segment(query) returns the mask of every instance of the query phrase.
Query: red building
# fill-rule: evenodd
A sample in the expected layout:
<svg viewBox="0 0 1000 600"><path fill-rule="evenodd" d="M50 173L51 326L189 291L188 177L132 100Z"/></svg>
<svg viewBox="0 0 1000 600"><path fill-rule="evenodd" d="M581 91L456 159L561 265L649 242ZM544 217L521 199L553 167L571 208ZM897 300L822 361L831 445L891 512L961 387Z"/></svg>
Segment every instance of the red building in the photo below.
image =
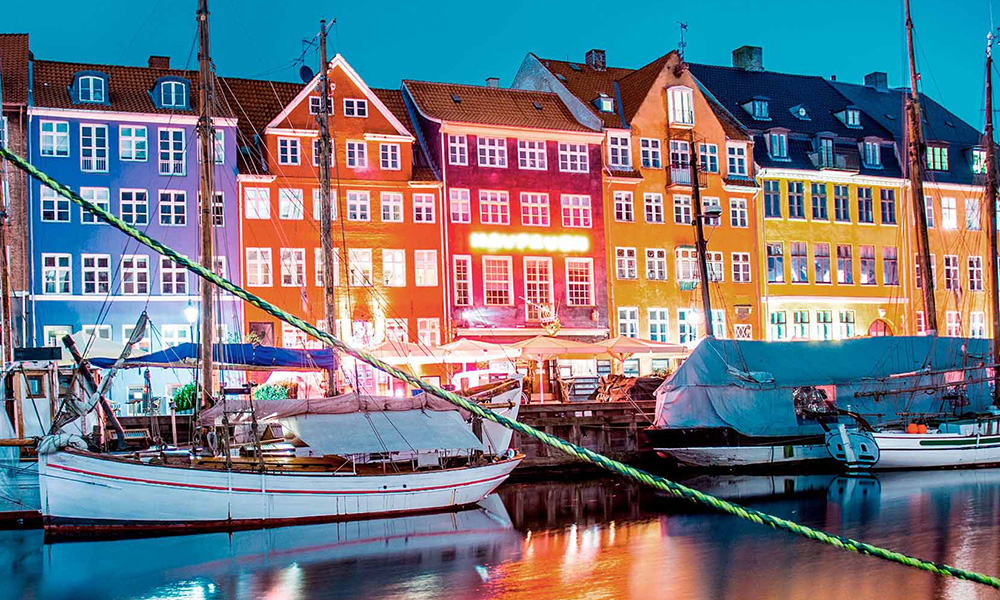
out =
<svg viewBox="0 0 1000 600"><path fill-rule="evenodd" d="M608 336L604 219L602 212L602 133L581 125L554 93L497 88L493 79L485 87L404 80L402 93L417 128L415 132L433 170L444 185L447 202L443 220L446 262L444 284L448 306L446 330L453 336L509 341L546 333L583 339L602 339Z"/></svg>

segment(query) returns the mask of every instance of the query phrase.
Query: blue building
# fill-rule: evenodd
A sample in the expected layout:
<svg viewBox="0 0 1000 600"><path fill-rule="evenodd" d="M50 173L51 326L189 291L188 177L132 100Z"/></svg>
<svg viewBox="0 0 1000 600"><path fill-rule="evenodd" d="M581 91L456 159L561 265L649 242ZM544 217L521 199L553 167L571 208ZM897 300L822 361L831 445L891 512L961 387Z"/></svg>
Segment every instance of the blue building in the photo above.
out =
<svg viewBox="0 0 1000 600"><path fill-rule="evenodd" d="M130 67L33 60L29 109L29 151L32 164L119 217L193 259L199 260L200 169L196 126L198 118L198 72L170 69L167 57L150 57L148 67ZM200 306L199 282L186 270L91 216L50 189L33 181L30 188L29 214L32 326L35 345L60 345L61 335L82 331L120 347L145 309L152 325L142 350L153 350L197 339L196 324L188 323L186 308ZM221 274L239 283L239 214L236 177L236 119L216 105L216 160L216 196L213 200L216 267ZM110 398L120 414L142 414L142 374L135 370L118 376ZM241 331L241 305L233 297L219 295L214 308L221 339L231 339ZM151 370L151 396L171 398L174 388L192 380L183 371Z"/></svg>

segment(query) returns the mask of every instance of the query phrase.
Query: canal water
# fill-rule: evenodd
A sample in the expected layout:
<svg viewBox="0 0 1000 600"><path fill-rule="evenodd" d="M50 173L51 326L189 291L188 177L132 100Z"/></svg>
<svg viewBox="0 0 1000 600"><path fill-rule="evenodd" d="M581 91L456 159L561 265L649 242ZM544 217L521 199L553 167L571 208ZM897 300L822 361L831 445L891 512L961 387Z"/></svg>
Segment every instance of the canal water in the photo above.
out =
<svg viewBox="0 0 1000 600"><path fill-rule="evenodd" d="M0 599L152 599L157 598L294 600L311 598L418 599L663 599L680 600L862 599L899 600L997 598L996 592L981 586L947 579L846 552L700 509L615 479L571 480L507 484L480 509L447 514L239 532L124 540L46 543L40 530L0 531ZM926 558L992 574L1000 573L1000 469L887 474L864 479L839 476L698 476L688 484L798 522Z"/></svg>

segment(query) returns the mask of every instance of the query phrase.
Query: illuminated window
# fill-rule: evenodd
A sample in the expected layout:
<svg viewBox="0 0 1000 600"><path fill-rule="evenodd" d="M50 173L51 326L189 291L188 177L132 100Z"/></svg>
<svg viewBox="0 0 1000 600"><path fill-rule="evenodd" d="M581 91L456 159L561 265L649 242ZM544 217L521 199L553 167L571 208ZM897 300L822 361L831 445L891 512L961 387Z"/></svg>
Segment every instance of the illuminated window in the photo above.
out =
<svg viewBox="0 0 1000 600"><path fill-rule="evenodd" d="M452 223L471 223L471 208L470 193L468 189L458 189L452 188L449 193L449 200L451 220Z"/></svg>
<svg viewBox="0 0 1000 600"><path fill-rule="evenodd" d="M143 126L127 126L123 125L119 127L119 158L124 161L146 161L148 148L147 133L147 128Z"/></svg>
<svg viewBox="0 0 1000 600"><path fill-rule="evenodd" d="M160 256L160 265L161 293L165 295L169 295L173 294L184 295L188 293L187 274L187 270L182 266L165 256Z"/></svg>
<svg viewBox="0 0 1000 600"><path fill-rule="evenodd" d="M348 257L349 280L351 286L369 286L373 285L372 264L372 249L355 249L348 249Z"/></svg>
<svg viewBox="0 0 1000 600"><path fill-rule="evenodd" d="M748 227L748 218L747 199L733 198L730 201L730 226L738 228L744 228Z"/></svg>
<svg viewBox="0 0 1000 600"><path fill-rule="evenodd" d="M382 170L400 170L400 145L396 143L382 143L380 146L380 166Z"/></svg>
<svg viewBox="0 0 1000 600"><path fill-rule="evenodd" d="M752 279L751 276L751 266L749 253L741 252L735 252L731 254L732 264L732 277L734 283L750 283Z"/></svg>
<svg viewBox="0 0 1000 600"><path fill-rule="evenodd" d="M110 281L111 275L109 255L81 254L83 287L83 294L106 294L110 292Z"/></svg>
<svg viewBox="0 0 1000 600"><path fill-rule="evenodd" d="M509 209L509 196L507 191L494 191L480 190L480 219L482 224L490 224L509 225L510 220Z"/></svg>
<svg viewBox="0 0 1000 600"><path fill-rule="evenodd" d="M631 168L630 138L627 134L623 135L609 134L608 138L609 142L609 165L613 168L621 168L626 169Z"/></svg>
<svg viewBox="0 0 1000 600"><path fill-rule="evenodd" d="M614 198L615 220L622 222L634 222L634 217L633 196L632 192L624 191L615 191Z"/></svg>
<svg viewBox="0 0 1000 600"><path fill-rule="evenodd" d="M246 253L247 275L247 285L254 287L268 287L272 285L271 254L271 248L247 248Z"/></svg>
<svg viewBox="0 0 1000 600"><path fill-rule="evenodd" d="M655 248L646 248L645 255L646 279L656 281L667 281L667 253L665 249Z"/></svg>
<svg viewBox="0 0 1000 600"><path fill-rule="evenodd" d="M977 338L985 338L986 334L985 313L981 312L972 312L970 315L970 337Z"/></svg>
<svg viewBox="0 0 1000 600"><path fill-rule="evenodd" d="M518 140L518 163L520 169L531 170L547 170L546 144L544 141L528 140Z"/></svg>
<svg viewBox="0 0 1000 600"><path fill-rule="evenodd" d="M419 223L433 223L436 221L435 208L435 196L432 194L413 194L414 218L414 222Z"/></svg>
<svg viewBox="0 0 1000 600"><path fill-rule="evenodd" d="M771 132L768 137L769 153L773 159L782 160L788 160L787 143L787 133L783 132Z"/></svg>
<svg viewBox="0 0 1000 600"><path fill-rule="evenodd" d="M661 168L662 164L661 157L661 145L660 140L651 138L640 138L640 155L642 168Z"/></svg>
<svg viewBox="0 0 1000 600"><path fill-rule="evenodd" d="M865 141L863 145L863 158L865 166L872 168L881 168L880 145L879 141Z"/></svg>
<svg viewBox="0 0 1000 600"><path fill-rule="evenodd" d="M483 256L484 292L486 306L503 305L512 305L513 296L512 257Z"/></svg>
<svg viewBox="0 0 1000 600"><path fill-rule="evenodd" d="M696 341L698 336L697 319L696 315L697 311L693 309L678 309L678 342L682 344L692 343Z"/></svg>
<svg viewBox="0 0 1000 600"><path fill-rule="evenodd" d="M144 255L127 255L122 257L121 265L122 281L122 293L128 295L140 295L149 293L149 257Z"/></svg>
<svg viewBox="0 0 1000 600"><path fill-rule="evenodd" d="M303 194L301 189L297 189L279 188L278 192L279 206L279 219L288 220L300 220L304 218Z"/></svg>
<svg viewBox="0 0 1000 600"><path fill-rule="evenodd" d="M313 219L318 222L322 219L322 205L321 190L317 188L312 190L313 206ZM337 201L336 190L330 190L330 215L332 220L337 220Z"/></svg>
<svg viewBox="0 0 1000 600"><path fill-rule="evenodd" d="M367 146L365 141L354 141L348 140L346 143L346 165L350 168L365 168L368 166L367 159Z"/></svg>
<svg viewBox="0 0 1000 600"><path fill-rule="evenodd" d="M300 141L296 138L278 138L279 153L279 165L298 165L300 162Z"/></svg>
<svg viewBox="0 0 1000 600"><path fill-rule="evenodd" d="M506 168L507 164L507 151L505 138L497 138L477 137L478 155L478 160L479 166L501 168Z"/></svg>
<svg viewBox="0 0 1000 600"><path fill-rule="evenodd" d="M397 249L382 249L383 282L385 286L392 287L405 287L406 283L406 267L405 250Z"/></svg>
<svg viewBox="0 0 1000 600"><path fill-rule="evenodd" d="M438 284L438 267L437 254L436 250L414 250L415 279L415 285L419 287L436 287Z"/></svg>
<svg viewBox="0 0 1000 600"><path fill-rule="evenodd" d="M398 319L392 318L390 319L386 319L385 326L385 337L386 341L397 342L406 342L408 339L408 322L406 318Z"/></svg>
<svg viewBox="0 0 1000 600"><path fill-rule="evenodd" d="M347 217L348 221L370 221L370 197L368 191L347 191Z"/></svg>
<svg viewBox="0 0 1000 600"><path fill-rule="evenodd" d="M245 188L244 193L245 219L270 219L270 190L267 188Z"/></svg>
<svg viewBox="0 0 1000 600"><path fill-rule="evenodd" d="M839 284L853 284L853 270L852 245L837 245L837 278Z"/></svg>
<svg viewBox="0 0 1000 600"><path fill-rule="evenodd" d="M43 294L68 294L72 293L72 278L71 263L72 259L70 254L42 253L41 258L42 264Z"/></svg>
<svg viewBox="0 0 1000 600"><path fill-rule="evenodd" d="M957 311L946 311L946 336L951 337L961 337L962 333L961 312Z"/></svg>
<svg viewBox="0 0 1000 600"><path fill-rule="evenodd" d="M363 118L368 116L368 102L364 99L345 98L343 103L344 105L344 116L351 117Z"/></svg>
<svg viewBox="0 0 1000 600"><path fill-rule="evenodd" d="M40 121L40 155L46 157L68 157L70 153L69 130L69 123L65 121Z"/></svg>
<svg viewBox="0 0 1000 600"><path fill-rule="evenodd" d="M587 144L559 143L559 163L561 172L583 173L589 171L589 165L588 148Z"/></svg>
<svg viewBox="0 0 1000 600"><path fill-rule="evenodd" d="M593 258L566 258L567 303L570 306L590 306L594 304Z"/></svg>
<svg viewBox="0 0 1000 600"><path fill-rule="evenodd" d="M440 319L436 318L417 318L418 332L418 339L421 344L428 347L435 347L440 345Z"/></svg>
<svg viewBox="0 0 1000 600"><path fill-rule="evenodd" d="M941 171L949 171L949 165L948 146L934 146L928 145L926 149L926 166L928 170Z"/></svg>
<svg viewBox="0 0 1000 600"><path fill-rule="evenodd" d="M787 335L787 317L785 311L775 311L770 313L769 318L769 339L773 341L778 341L786 339Z"/></svg>
<svg viewBox="0 0 1000 600"><path fill-rule="evenodd" d="M692 222L692 206L690 196L682 195L673 195L674 209L674 223L679 224L690 225Z"/></svg>
<svg viewBox="0 0 1000 600"><path fill-rule="evenodd" d="M104 173L108 171L108 147L107 126L103 125L80 125L80 150L81 172L99 172Z"/></svg>
<svg viewBox="0 0 1000 600"><path fill-rule="evenodd" d="M458 306L472 306L472 287L471 256L459 256L455 255L453 259L454 287L455 293L455 304Z"/></svg>
<svg viewBox="0 0 1000 600"><path fill-rule="evenodd" d="M280 248L280 260L281 282L282 287L302 287L305 283L305 250L301 248Z"/></svg>
<svg viewBox="0 0 1000 600"><path fill-rule="evenodd" d="M619 279L637 279L636 249L634 248L616 247L616 277Z"/></svg>
<svg viewBox="0 0 1000 600"><path fill-rule="evenodd" d="M840 310L838 313L839 328L838 335L840 339L848 339L856 336L856 314L854 310Z"/></svg>
<svg viewBox="0 0 1000 600"><path fill-rule="evenodd" d="M968 267L969 289L971 291L983 291L983 262L981 256L968 256Z"/></svg>
<svg viewBox="0 0 1000 600"><path fill-rule="evenodd" d="M403 222L403 196L401 193L387 192L382 192L380 196L381 214L381 218L382 222ZM354 220L366 220L364 219L351 219ZM350 205L349 207L349 215L350 213Z"/></svg>
<svg viewBox="0 0 1000 600"><path fill-rule="evenodd" d="M675 277L678 282L693 282L699 280L699 275L697 259L697 251L693 248L679 247L675 249Z"/></svg>
<svg viewBox="0 0 1000 600"><path fill-rule="evenodd" d="M322 288L324 284L324 254L322 248L314 248L314 259L315 271L314 275L315 285ZM336 247L332 249L333 267L333 287L339 286L339 251Z"/></svg>
<svg viewBox="0 0 1000 600"><path fill-rule="evenodd" d="M638 308L634 307L618 307L618 332L620 336L632 338L639 338L639 329Z"/></svg>
<svg viewBox="0 0 1000 600"><path fill-rule="evenodd" d="M550 224L550 214L549 199L547 194L522 192L521 197L521 217L522 225L529 226L541 226L548 227Z"/></svg>
<svg viewBox="0 0 1000 600"><path fill-rule="evenodd" d="M816 315L815 332L814 339L824 341L833 339L833 315L831 310L817 310Z"/></svg>
<svg viewBox="0 0 1000 600"><path fill-rule="evenodd" d="M860 274L859 283L862 285L877 285L876 272L876 262L874 245L861 245L859 248L859 258Z"/></svg>
<svg viewBox="0 0 1000 600"><path fill-rule="evenodd" d="M790 274L792 283L808 283L808 262L807 245L803 242L792 242L790 245L791 272Z"/></svg>
<svg viewBox="0 0 1000 600"><path fill-rule="evenodd" d="M782 283L785 281L783 264L783 248L782 243L778 242L767 243L767 257L768 279L768 283Z"/></svg>
<svg viewBox="0 0 1000 600"><path fill-rule="evenodd" d="M807 310L797 310L793 312L793 324L792 335L793 339L808 339L810 335L810 312Z"/></svg>
<svg viewBox="0 0 1000 600"><path fill-rule="evenodd" d="M448 148L449 164L454 165L463 166L468 165L468 160L467 135L448 135Z"/></svg>
<svg viewBox="0 0 1000 600"><path fill-rule="evenodd" d="M934 226L934 205L933 198L929 196L925 196L925 211L927 227L932 229Z"/></svg>
<svg viewBox="0 0 1000 600"><path fill-rule="evenodd" d="M883 256L883 284L889 286L894 286L899 285L898 268L898 255L896 247L887 246L883 248L882 252Z"/></svg>
<svg viewBox="0 0 1000 600"><path fill-rule="evenodd" d="M960 273L958 255L944 255L944 262L945 290L960 290Z"/></svg>
<svg viewBox="0 0 1000 600"><path fill-rule="evenodd" d="M974 174L985 174L987 165L987 154L985 149L975 148L972 151L973 162L972 160L972 170Z"/></svg>
<svg viewBox="0 0 1000 600"><path fill-rule="evenodd" d="M941 198L942 229L953 230L957 229L957 217L956 198Z"/></svg>
<svg viewBox="0 0 1000 600"><path fill-rule="evenodd" d="M977 198L965 198L966 224L966 228L969 230L981 230L981 209L980 200Z"/></svg>
<svg viewBox="0 0 1000 600"><path fill-rule="evenodd" d="M830 245L827 243L818 243L813 246L814 260L814 265L815 281L817 284L822 283L831 283L831 266Z"/></svg>
<svg viewBox="0 0 1000 600"><path fill-rule="evenodd" d="M651 341L665 342L669 341L668 333L669 309L663 308L649 308L648 314L650 337Z"/></svg>
<svg viewBox="0 0 1000 600"><path fill-rule="evenodd" d="M552 258L544 258L524 257L524 263L526 318L530 321L537 321L544 317L549 315L552 308Z"/></svg>
<svg viewBox="0 0 1000 600"><path fill-rule="evenodd" d="M590 196L569 195L561 195L562 215L563 227L586 228L592 227L591 210Z"/></svg>
<svg viewBox="0 0 1000 600"><path fill-rule="evenodd" d="M654 193L646 193L644 196L645 219L647 223L664 223L663 199L662 194Z"/></svg>

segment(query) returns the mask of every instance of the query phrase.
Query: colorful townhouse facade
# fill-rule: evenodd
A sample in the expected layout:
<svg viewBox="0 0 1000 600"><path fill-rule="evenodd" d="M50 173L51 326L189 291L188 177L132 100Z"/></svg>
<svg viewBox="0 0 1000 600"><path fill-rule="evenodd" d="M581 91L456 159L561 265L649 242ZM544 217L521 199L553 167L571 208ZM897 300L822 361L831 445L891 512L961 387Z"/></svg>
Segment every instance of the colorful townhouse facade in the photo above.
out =
<svg viewBox="0 0 1000 600"><path fill-rule="evenodd" d="M34 165L132 225L193 259L200 259L198 212L200 199L200 170L195 126L198 118L197 72L171 69L166 57L150 57L149 67L129 67L32 60L31 100L28 110L30 160ZM129 336L143 310L152 324L140 350L154 350L196 340L196 327L185 318L186 307L199 308L198 283L186 270L110 227L34 180L30 183L29 222L32 325L34 345L61 346L62 335L82 331L98 339L122 344ZM235 165L235 118L216 117L216 197L212 200L216 270L240 283L238 228L239 217ZM121 414L144 414L142 375L137 371L124 371L114 382L110 400ZM221 340L238 333L243 320L242 305L230 296L220 296L215 310ZM153 369L149 396L169 399L177 386L189 382L171 370ZM160 411L167 412L169 403L161 401Z"/></svg>
<svg viewBox="0 0 1000 600"><path fill-rule="evenodd" d="M445 214L440 183L426 167L399 90L372 90L341 56L337 55L329 65L332 145L331 186L336 301L335 314L339 336L368 349L382 342L408 342L431 348L443 343L445 304L442 290L445 274L442 231ZM240 175L242 260L243 276L249 290L324 327L323 262L320 234L319 128L317 118L321 100L318 75L306 85L277 84L230 79L223 82L237 106L265 116L254 131L245 131L240 142L263 160L244 164ZM246 307L245 333L256 341L291 348L314 347L318 342L254 307ZM373 392L387 392L390 381L361 364L340 370L349 380L357 370L357 385ZM275 89L288 98L282 103L273 103Z"/></svg>
<svg viewBox="0 0 1000 600"><path fill-rule="evenodd" d="M602 201L602 144L604 135L600 128L579 122L555 93L499 88L494 78L485 87L405 80L401 90L415 127L415 132L436 177L442 182L447 205L442 215L446 276L442 279L447 306L446 316L448 336L506 343L546 334L583 340L599 340L608 336L606 217Z"/></svg>
<svg viewBox="0 0 1000 600"><path fill-rule="evenodd" d="M714 334L718 337L754 340L759 329L757 282L760 270L754 259L756 234L753 139L711 96L706 95L676 52L671 52L636 70L608 67L604 51L590 50L582 64L527 56L514 80L514 86L555 92L586 122L598 121L605 134L603 141L604 174L603 197L608 235L609 299L613 334L693 345L706 333L695 237L695 201L700 197L701 207L718 215L704 219ZM699 175L695 185L691 163L697 155Z"/></svg>

